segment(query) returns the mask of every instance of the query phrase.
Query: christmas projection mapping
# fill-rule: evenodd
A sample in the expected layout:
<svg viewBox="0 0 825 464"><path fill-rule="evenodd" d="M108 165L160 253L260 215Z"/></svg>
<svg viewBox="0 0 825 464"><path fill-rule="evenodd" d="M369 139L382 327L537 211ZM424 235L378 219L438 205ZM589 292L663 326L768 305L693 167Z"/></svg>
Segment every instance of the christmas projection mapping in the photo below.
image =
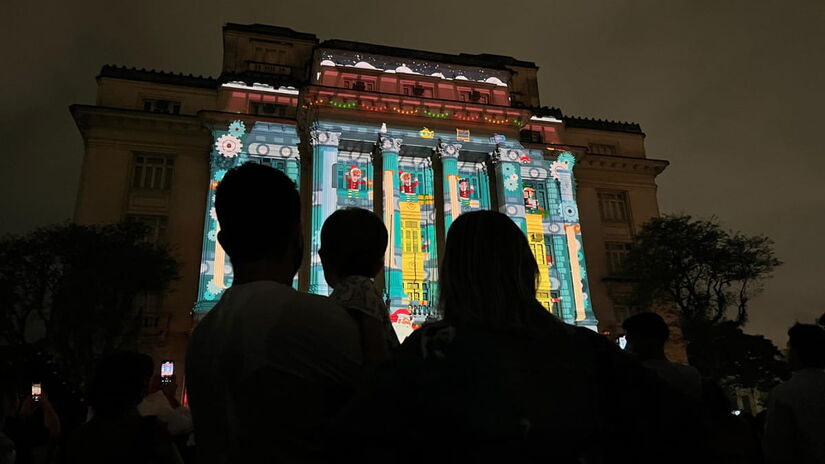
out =
<svg viewBox="0 0 825 464"><path fill-rule="evenodd" d="M312 156L310 192L301 192L303 202L311 202L310 270L308 280L294 285L316 294L330 294L318 256L320 230L324 220L336 209L358 207L381 212L390 236L385 262L384 284L391 318L400 333L408 333L429 318L437 318L438 266L437 229L447 231L455 218L468 211L490 209L495 197L500 210L512 218L525 232L540 269L537 298L549 310L568 322L595 328L596 322L590 303L573 174L574 155L561 151L555 160L547 160L540 150L529 150L514 142L495 143L488 138L463 135L459 142L455 133L370 127L364 125L320 122L309 134ZM206 208L199 296L196 311L209 311L233 280L230 261L215 239L219 228L214 209L214 190L228 169L246 162L262 163L282 170L300 186L299 138L293 125L257 122L250 128L239 120L213 133L215 142L210 158L210 192Z"/></svg>

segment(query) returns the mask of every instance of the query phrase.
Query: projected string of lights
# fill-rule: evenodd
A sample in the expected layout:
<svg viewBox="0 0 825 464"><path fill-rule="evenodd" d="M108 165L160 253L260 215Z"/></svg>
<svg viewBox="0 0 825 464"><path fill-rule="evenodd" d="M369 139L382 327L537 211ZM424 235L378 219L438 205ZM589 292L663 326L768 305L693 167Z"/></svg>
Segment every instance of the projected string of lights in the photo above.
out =
<svg viewBox="0 0 825 464"><path fill-rule="evenodd" d="M306 107L317 106L325 104L338 109L360 109L375 112L392 112L403 115L414 115L421 114L428 117L436 119L445 119L450 118L465 121L478 121L483 119L487 123L499 125L512 124L518 127L524 127L524 122L516 118L500 118L489 116L483 116L479 114L473 115L469 113L463 115L457 112L452 112L446 111L442 112L432 111L426 108L419 107L389 106L374 105L362 102L350 102L338 101L330 99L317 98L309 101L305 104Z"/></svg>

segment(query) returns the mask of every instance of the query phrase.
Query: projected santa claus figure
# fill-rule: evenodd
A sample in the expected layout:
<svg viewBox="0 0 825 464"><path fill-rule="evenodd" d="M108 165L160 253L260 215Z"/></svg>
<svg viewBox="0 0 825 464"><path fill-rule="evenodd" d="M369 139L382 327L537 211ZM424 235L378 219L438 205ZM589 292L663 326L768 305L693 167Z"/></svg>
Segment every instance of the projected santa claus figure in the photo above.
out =
<svg viewBox="0 0 825 464"><path fill-rule="evenodd" d="M415 179L412 174L413 173L401 171L400 174L400 179L401 183L400 188L401 193L408 194L416 194L416 187L418 186L419 182L416 177Z"/></svg>
<svg viewBox="0 0 825 464"><path fill-rule="evenodd" d="M401 308L395 311L390 315L390 320L400 342L401 342L414 331L412 314L409 310Z"/></svg>
<svg viewBox="0 0 825 464"><path fill-rule="evenodd" d="M536 193L535 189L529 187L525 187L523 191L524 206L529 210L534 210L538 209L538 201L536 197Z"/></svg>
<svg viewBox="0 0 825 464"><path fill-rule="evenodd" d="M469 200L470 196L475 192L474 188L469 182L468 178L461 178L458 183L459 191L459 196L461 200Z"/></svg>
<svg viewBox="0 0 825 464"><path fill-rule="evenodd" d="M363 173L361 169L354 165L352 165L348 173L345 174L347 185L348 191L358 191L361 185L366 185L366 179L363 179Z"/></svg>

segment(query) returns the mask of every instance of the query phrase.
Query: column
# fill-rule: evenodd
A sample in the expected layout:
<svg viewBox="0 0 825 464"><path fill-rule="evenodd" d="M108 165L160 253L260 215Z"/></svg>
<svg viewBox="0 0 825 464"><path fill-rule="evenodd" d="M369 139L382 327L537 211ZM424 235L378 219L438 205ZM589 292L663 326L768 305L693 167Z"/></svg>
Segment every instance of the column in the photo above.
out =
<svg viewBox="0 0 825 464"><path fill-rule="evenodd" d="M491 154L497 186L495 194L497 198L500 211L508 216L526 233L525 210L523 196L523 187L518 156L517 152L497 145L496 150Z"/></svg>
<svg viewBox="0 0 825 464"><path fill-rule="evenodd" d="M320 248L320 233L323 222L337 209L337 193L333 185L333 165L337 162L340 132L317 130L310 131L313 158L312 171L312 194L311 263L309 292L322 295L329 295L331 291L323 275L323 270L318 252Z"/></svg>
<svg viewBox="0 0 825 464"><path fill-rule="evenodd" d="M383 189L383 218L389 234L388 248L385 257L385 281L386 289L389 299L389 309L391 313L397 309L407 307L401 302L405 297L403 286L401 269L402 265L402 249L401 220L399 208L399 191L400 187L399 170L399 153L403 139L390 137L384 134L379 134L379 147L381 152L383 175L382 183Z"/></svg>
<svg viewBox="0 0 825 464"><path fill-rule="evenodd" d="M459 176L458 167L458 158L460 149L463 145L455 143L447 143L440 141L436 149L436 153L440 157L443 175L444 205L444 230L445 236L448 231L452 223L461 213L461 208L458 190L458 180Z"/></svg>
<svg viewBox="0 0 825 464"><path fill-rule="evenodd" d="M570 269L570 280L572 284L573 304L575 311L574 323L581 325L597 330L597 321L593 312L589 297L589 288L587 280L586 268L577 203L576 204L573 180L573 167L575 163L575 157L569 152L560 154L557 160L550 164L551 177L559 183L560 198L559 213L563 221L563 227Z"/></svg>
<svg viewBox="0 0 825 464"><path fill-rule="evenodd" d="M217 186L229 169L239 165L249 159L246 153L242 151L246 140L246 127L242 121L237 120L220 129L214 128L212 132L214 142L209 156L210 174L207 198L205 208L204 225L198 294L194 309L196 313L202 314L212 309L220 298L224 290L231 285L233 277L228 257L217 240L219 229L214 203Z"/></svg>

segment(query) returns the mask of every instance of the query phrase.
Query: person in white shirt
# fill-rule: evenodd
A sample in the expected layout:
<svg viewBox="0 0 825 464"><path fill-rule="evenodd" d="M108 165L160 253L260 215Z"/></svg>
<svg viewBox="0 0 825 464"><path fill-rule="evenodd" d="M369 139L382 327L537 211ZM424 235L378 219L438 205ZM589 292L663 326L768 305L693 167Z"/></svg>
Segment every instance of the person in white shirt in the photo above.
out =
<svg viewBox="0 0 825 464"><path fill-rule="evenodd" d="M220 228L218 240L232 261L234 275L232 286L226 290L218 304L203 318L194 330L187 355L187 381L190 407L193 415L198 463L255 462L310 462L323 459L324 449L320 437L326 423L346 401L362 368L363 358L357 325L347 311L326 297L299 293L291 287L303 253L299 195L293 182L278 169L248 163L229 171L217 187L215 204Z"/></svg>
<svg viewBox="0 0 825 464"><path fill-rule="evenodd" d="M771 394L768 405L763 444L766 463L825 463L825 329L821 326L798 323L788 330L789 340L789 352L788 359L793 373L791 379L776 387Z"/></svg>
<svg viewBox="0 0 825 464"><path fill-rule="evenodd" d="M671 388L695 400L699 400L701 396L702 382L699 372L694 367L669 361L664 352L664 347L670 335L669 327L661 316L652 312L641 312L626 319L622 324L627 342L626 350L637 356L645 367L655 372L660 379Z"/></svg>

